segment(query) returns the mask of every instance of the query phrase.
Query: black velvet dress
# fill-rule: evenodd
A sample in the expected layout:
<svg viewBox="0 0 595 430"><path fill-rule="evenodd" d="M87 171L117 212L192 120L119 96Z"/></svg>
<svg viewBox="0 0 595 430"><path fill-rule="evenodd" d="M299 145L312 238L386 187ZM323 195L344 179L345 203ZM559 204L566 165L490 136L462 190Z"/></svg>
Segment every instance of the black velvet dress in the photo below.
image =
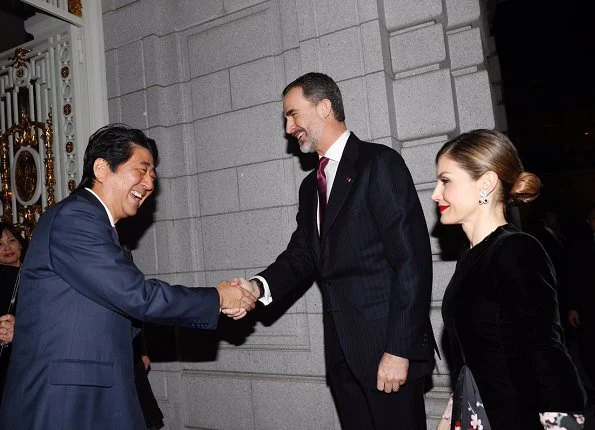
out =
<svg viewBox="0 0 595 430"><path fill-rule="evenodd" d="M556 283L551 261L537 240L509 224L498 228L481 242L464 253L459 260L455 273L445 292L442 309L445 326L452 341L452 352L457 370L463 362L454 331L455 327L468 365L476 380L492 430L541 429L538 412L579 412L585 409L585 394L576 369L564 345L555 289Z"/></svg>
<svg viewBox="0 0 595 430"><path fill-rule="evenodd" d="M0 265L0 316L5 315L8 310L19 268L11 266ZM11 352L11 345L4 346L4 348L0 357L0 401L1 403L4 387L5 379ZM14 314L14 306L13 308L13 316Z"/></svg>

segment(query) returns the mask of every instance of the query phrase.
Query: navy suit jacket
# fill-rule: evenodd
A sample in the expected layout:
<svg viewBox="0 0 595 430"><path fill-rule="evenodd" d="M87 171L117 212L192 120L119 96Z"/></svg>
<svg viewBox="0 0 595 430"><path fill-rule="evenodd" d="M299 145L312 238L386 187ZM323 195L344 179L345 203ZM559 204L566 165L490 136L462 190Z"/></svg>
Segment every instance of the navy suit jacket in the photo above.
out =
<svg viewBox="0 0 595 430"><path fill-rule="evenodd" d="M0 429L146 429L138 400L134 381L132 340L134 332L131 319L157 323L212 329L216 328L219 311L219 296L215 288L191 288L170 285L155 279L146 280L142 272L124 256L101 201L84 189L45 211L37 225L22 268L12 355L0 417Z"/></svg>
<svg viewBox="0 0 595 430"><path fill-rule="evenodd" d="M411 176L402 158L396 151L383 145L363 142L351 133L342 155L327 205L323 230L320 237L317 225L317 194L315 169L304 179L300 187L297 226L286 249L273 264L259 274L267 280L274 300L284 297L299 281L315 273L325 301L325 335L326 357L329 357L329 317L334 323L337 336L347 363L360 382L368 388L376 389L378 364L384 352L410 359L409 380L431 373L434 366L434 339L429 317L432 282L432 263L428 232L423 212Z"/></svg>

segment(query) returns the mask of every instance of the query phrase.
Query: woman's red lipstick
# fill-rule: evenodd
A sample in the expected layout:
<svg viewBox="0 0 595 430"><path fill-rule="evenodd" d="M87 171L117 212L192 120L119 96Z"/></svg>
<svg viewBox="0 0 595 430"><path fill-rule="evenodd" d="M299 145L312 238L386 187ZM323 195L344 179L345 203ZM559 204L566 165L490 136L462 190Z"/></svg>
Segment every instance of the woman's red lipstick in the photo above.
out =
<svg viewBox="0 0 595 430"><path fill-rule="evenodd" d="M447 209L449 207L447 206L440 205L438 206L440 213L441 213Z"/></svg>

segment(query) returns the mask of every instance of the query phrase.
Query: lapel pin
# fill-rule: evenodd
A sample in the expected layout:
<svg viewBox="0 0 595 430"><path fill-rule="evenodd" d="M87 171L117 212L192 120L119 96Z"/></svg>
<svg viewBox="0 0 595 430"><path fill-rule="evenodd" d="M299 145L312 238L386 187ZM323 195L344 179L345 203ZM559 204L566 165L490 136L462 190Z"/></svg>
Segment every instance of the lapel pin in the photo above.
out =
<svg viewBox="0 0 595 430"><path fill-rule="evenodd" d="M349 177L347 177L345 178L347 183L350 183L351 182L351 178Z"/></svg>

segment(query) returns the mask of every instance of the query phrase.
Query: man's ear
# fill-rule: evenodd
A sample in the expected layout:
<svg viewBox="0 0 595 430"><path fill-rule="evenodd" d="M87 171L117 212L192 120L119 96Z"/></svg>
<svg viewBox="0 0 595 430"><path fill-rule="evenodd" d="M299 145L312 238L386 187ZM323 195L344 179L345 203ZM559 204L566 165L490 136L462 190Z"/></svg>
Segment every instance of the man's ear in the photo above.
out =
<svg viewBox="0 0 595 430"><path fill-rule="evenodd" d="M108 163L105 159L101 158L99 158L95 160L93 167L93 171L97 182L102 183L106 177L110 170Z"/></svg>
<svg viewBox="0 0 595 430"><path fill-rule="evenodd" d="M330 115L332 110L332 105L329 99L323 99L318 103L317 108L318 113L321 117L321 118L325 119Z"/></svg>

